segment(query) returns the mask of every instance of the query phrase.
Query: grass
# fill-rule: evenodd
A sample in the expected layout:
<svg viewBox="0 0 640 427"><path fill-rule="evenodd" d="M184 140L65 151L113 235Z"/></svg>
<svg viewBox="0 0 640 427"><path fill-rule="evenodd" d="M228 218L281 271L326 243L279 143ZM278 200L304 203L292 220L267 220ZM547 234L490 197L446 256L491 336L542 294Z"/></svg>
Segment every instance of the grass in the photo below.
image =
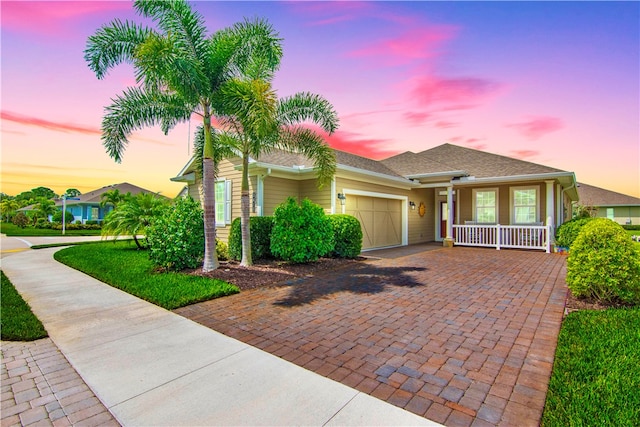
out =
<svg viewBox="0 0 640 427"><path fill-rule="evenodd" d="M8 236L62 236L62 230L45 229L41 229L28 226L29 227L21 228L11 223L3 222L0 225L0 232ZM101 230L66 230L65 235L68 236L97 236L101 235Z"/></svg>
<svg viewBox="0 0 640 427"><path fill-rule="evenodd" d="M17 291L9 279L0 270L1 278L1 293L2 297L0 300L0 334L2 340L17 341L30 341L42 338L49 336L48 335L41 322L32 312L28 305Z"/></svg>
<svg viewBox="0 0 640 427"><path fill-rule="evenodd" d="M542 426L626 426L637 425L640 421L640 307L621 309L610 309L602 311L582 311L571 313L564 321L561 329L542 422Z"/></svg>
<svg viewBox="0 0 640 427"><path fill-rule="evenodd" d="M64 249L55 253L53 258L63 263L126 292L167 309L173 309L187 305L240 292L237 287L220 280L172 272L155 272L147 252L138 250L129 242L118 242L111 244L87 244Z"/></svg>

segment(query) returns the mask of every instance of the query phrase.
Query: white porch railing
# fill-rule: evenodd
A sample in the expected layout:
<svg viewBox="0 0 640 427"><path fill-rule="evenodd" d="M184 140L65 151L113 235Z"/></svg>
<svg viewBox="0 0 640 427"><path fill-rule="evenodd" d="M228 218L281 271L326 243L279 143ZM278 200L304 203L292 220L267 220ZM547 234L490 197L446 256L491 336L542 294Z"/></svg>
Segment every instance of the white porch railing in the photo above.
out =
<svg viewBox="0 0 640 427"><path fill-rule="evenodd" d="M550 254L551 250L551 243L552 229L551 225L525 225L521 226L511 225L487 225L475 224L473 225L453 225L454 233L454 245L466 246L495 247L498 251L502 248L536 249L543 250Z"/></svg>

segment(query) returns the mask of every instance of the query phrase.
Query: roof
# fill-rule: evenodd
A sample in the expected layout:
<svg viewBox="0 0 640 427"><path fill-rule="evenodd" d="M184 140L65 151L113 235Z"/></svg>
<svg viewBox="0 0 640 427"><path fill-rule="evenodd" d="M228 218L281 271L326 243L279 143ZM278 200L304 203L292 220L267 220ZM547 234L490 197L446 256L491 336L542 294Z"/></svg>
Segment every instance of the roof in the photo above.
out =
<svg viewBox="0 0 640 427"><path fill-rule="evenodd" d="M122 194L132 193L130 194L135 195L142 193L157 193L126 182L124 183L108 185L98 189L83 194L73 199L80 199L78 200L71 200L67 199L66 203L67 205L76 204L100 204L102 195L108 191L116 189ZM56 199L56 206L62 206L62 199Z"/></svg>
<svg viewBox="0 0 640 427"><path fill-rule="evenodd" d="M579 182L578 191L581 203L588 206L640 206L640 198L635 197L616 192L582 183Z"/></svg>
<svg viewBox="0 0 640 427"><path fill-rule="evenodd" d="M382 162L404 176L442 172L463 171L469 176L473 176L477 178L501 177L546 174L566 171L526 161L451 144L445 144L417 153L408 152L382 160Z"/></svg>

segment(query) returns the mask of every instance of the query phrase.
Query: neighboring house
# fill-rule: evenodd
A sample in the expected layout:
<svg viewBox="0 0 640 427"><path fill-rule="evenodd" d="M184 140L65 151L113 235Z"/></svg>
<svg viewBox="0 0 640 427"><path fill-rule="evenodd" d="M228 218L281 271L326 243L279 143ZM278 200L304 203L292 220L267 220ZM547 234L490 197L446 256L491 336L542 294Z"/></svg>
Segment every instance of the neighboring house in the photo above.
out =
<svg viewBox="0 0 640 427"><path fill-rule="evenodd" d="M304 156L278 151L250 160L251 215L272 215L276 206L292 196L298 199L307 198L323 207L326 213L347 213L359 218L363 231L363 250L435 241L452 241L458 232L457 244L463 243L462 233L481 231L485 228L508 225L529 226L527 238L531 238L532 228L550 223L552 229L571 217L571 203L578 200L574 173L524 161L449 144L445 144L419 153L406 152L381 161L374 160L336 150L337 171L331 184L318 190L312 162ZM240 194L241 160L236 157L221 162L216 183L216 223L219 237L226 241L232 219L240 216ZM200 182L193 158L172 181L187 183L191 197L199 199ZM475 240L475 244L485 246L485 240Z"/></svg>
<svg viewBox="0 0 640 427"><path fill-rule="evenodd" d="M590 209L595 216L612 219L620 224L640 224L640 198L627 195L582 183L578 183L578 191L580 198L580 204Z"/></svg>
<svg viewBox="0 0 640 427"><path fill-rule="evenodd" d="M88 221L93 221L102 222L107 214L113 210L113 205L108 204L103 207L100 206L102 200L102 196L105 192L116 189L123 195L129 193L134 196L140 193L156 193L126 182L124 183L110 185L82 194L78 197L72 198L66 200L66 210L72 212L74 216L74 221L80 221L84 224ZM63 203L63 199L55 199L56 208L62 209Z"/></svg>

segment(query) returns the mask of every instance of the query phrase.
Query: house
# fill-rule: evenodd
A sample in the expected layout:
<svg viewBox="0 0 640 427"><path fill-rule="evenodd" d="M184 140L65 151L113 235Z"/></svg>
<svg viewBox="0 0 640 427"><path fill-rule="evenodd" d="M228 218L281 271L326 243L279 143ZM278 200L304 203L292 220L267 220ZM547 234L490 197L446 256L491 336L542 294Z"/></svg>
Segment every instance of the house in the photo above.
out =
<svg viewBox="0 0 640 427"><path fill-rule="evenodd" d="M533 240L537 249L549 249L553 229L571 217L571 203L578 200L574 173L533 163L449 144L444 144L419 153L407 152L379 161L336 150L337 171L330 185L318 190L312 162L304 156L280 151L271 152L249 162L251 215L272 215L275 208L289 196L309 199L323 207L326 213L347 213L359 218L363 231L363 250L436 241L480 246L511 247L528 247ZM224 240L228 238L230 221L240 215L241 158L230 158L221 162L216 183L216 215L217 235ZM187 183L189 195L198 200L200 182L193 159L171 180Z"/></svg>
<svg viewBox="0 0 640 427"><path fill-rule="evenodd" d="M580 198L580 204L591 210L593 216L608 218L622 224L640 224L640 198L627 195L597 187L582 183L578 183L578 191Z"/></svg>
<svg viewBox="0 0 640 427"><path fill-rule="evenodd" d="M56 208L62 209L64 203L66 206L66 210L72 212L74 216L74 221L80 221L84 224L88 221L93 221L102 222L107 214L114 208L111 204L100 206L103 194L111 190L118 190L120 194L124 195L128 193L135 196L140 193L156 193L126 182L124 183L108 185L73 198L69 198L64 201L61 199L55 199Z"/></svg>

